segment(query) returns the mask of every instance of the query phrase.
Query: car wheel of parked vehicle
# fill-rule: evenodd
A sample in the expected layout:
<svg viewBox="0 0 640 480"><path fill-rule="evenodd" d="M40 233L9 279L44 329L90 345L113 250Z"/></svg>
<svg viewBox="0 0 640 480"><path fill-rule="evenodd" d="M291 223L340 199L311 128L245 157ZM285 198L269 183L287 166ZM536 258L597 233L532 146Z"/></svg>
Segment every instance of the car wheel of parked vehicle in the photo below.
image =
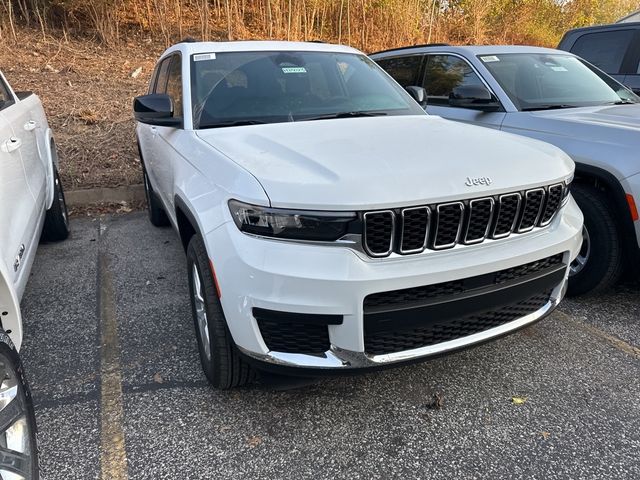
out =
<svg viewBox="0 0 640 480"><path fill-rule="evenodd" d="M593 187L579 184L572 187L572 194L584 215L583 245L578 255L570 267L570 279L568 289L568 295L579 295L584 293L601 291L613 285L620 277L623 271L623 262L621 241L616 220L612 215L614 208L602 192Z"/></svg>
<svg viewBox="0 0 640 480"><path fill-rule="evenodd" d="M45 221L43 231L43 238L47 241L60 241L66 239L69 234L69 222L67 206L61 181L57 170L54 166L54 197L52 205L46 213Z"/></svg>
<svg viewBox="0 0 640 480"><path fill-rule="evenodd" d="M155 227L160 227L169 225L169 221L167 216L154 191L147 174L146 169L143 168L143 180L149 216L151 222Z"/></svg>
<svg viewBox="0 0 640 480"><path fill-rule="evenodd" d="M187 252L189 283L192 311L199 348L201 361L205 374L212 385L218 388L225 389L245 385L254 377L251 368L241 357L232 340L220 302L216 285L202 238L198 235L194 235L189 243Z"/></svg>
<svg viewBox="0 0 640 480"><path fill-rule="evenodd" d="M23 368L17 352L8 335L0 329L0 478L5 479L37 480L39 478L36 439L36 426L33 406L27 383L23 374Z"/></svg>

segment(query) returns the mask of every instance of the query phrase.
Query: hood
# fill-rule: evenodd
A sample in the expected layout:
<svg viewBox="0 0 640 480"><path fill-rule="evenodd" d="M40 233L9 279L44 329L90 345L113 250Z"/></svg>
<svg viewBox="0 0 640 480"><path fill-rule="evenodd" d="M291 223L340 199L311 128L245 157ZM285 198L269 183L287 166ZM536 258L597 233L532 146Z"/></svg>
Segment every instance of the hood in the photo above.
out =
<svg viewBox="0 0 640 480"><path fill-rule="evenodd" d="M589 107L583 107L531 112L532 115L544 118L579 124L605 126L615 128L635 130L637 132L640 128L640 104L630 104L626 105L609 105Z"/></svg>
<svg viewBox="0 0 640 480"><path fill-rule="evenodd" d="M571 108L545 111L527 112L514 115L514 119L520 116L520 121L510 122L510 126L528 129L588 140L592 142L617 143L629 142L633 138L636 142L640 135L640 104L628 105L602 106Z"/></svg>
<svg viewBox="0 0 640 480"><path fill-rule="evenodd" d="M637 173L640 169L638 154L640 150L640 104L626 105L583 107L544 111L508 113L502 126L504 130L518 134L530 136L554 144L566 152L577 162L590 164L606 169L620 179Z"/></svg>
<svg viewBox="0 0 640 480"><path fill-rule="evenodd" d="M434 116L418 115L337 119L222 128L198 131L197 135L211 146L251 173L261 183L274 207L333 210L356 210L408 206L498 194L559 181L573 173L573 162L561 150L538 141L493 130L449 121ZM467 179L488 179L474 183Z"/></svg>

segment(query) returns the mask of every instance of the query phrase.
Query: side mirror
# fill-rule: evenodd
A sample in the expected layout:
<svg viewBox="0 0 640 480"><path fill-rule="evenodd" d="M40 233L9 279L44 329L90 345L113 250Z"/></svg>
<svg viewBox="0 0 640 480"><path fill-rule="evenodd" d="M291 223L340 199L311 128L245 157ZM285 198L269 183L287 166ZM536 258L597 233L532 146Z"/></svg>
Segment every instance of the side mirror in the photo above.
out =
<svg viewBox="0 0 640 480"><path fill-rule="evenodd" d="M178 127L182 125L182 119L173 117L174 109L173 100L169 95L163 94L150 94L134 98L133 106L134 114L136 121L147 124L161 126Z"/></svg>
<svg viewBox="0 0 640 480"><path fill-rule="evenodd" d="M489 112L500 110L501 105L488 89L483 86L477 85L470 85L468 86L460 86L453 89L449 97L449 105L455 107L474 109Z"/></svg>
<svg viewBox="0 0 640 480"><path fill-rule="evenodd" d="M404 88L410 94L415 101L423 107L426 107L426 91L423 87L415 86L408 86Z"/></svg>

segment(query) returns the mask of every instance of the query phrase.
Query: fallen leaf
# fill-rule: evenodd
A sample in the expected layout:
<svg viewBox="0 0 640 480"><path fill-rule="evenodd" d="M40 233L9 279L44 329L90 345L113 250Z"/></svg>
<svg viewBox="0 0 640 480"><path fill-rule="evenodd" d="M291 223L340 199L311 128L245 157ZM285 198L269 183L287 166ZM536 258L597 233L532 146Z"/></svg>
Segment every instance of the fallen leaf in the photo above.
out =
<svg viewBox="0 0 640 480"><path fill-rule="evenodd" d="M252 436L248 438L247 439L247 443L250 448L254 448L262 443L262 439L258 436Z"/></svg>
<svg viewBox="0 0 640 480"><path fill-rule="evenodd" d="M155 382L160 384L164 383L164 380L160 373L159 372L155 374L154 373L153 379Z"/></svg>
<svg viewBox="0 0 640 480"><path fill-rule="evenodd" d="M547 440L550 436L551 434L549 432L543 431L541 432L540 433L544 440Z"/></svg>
<svg viewBox="0 0 640 480"><path fill-rule="evenodd" d="M435 392L429 400L429 402L425 404L426 409L431 409L438 410L442 408L444 404L444 395L440 392Z"/></svg>
<svg viewBox="0 0 640 480"><path fill-rule="evenodd" d="M511 398L513 404L518 405L522 405L527 402L527 397L521 396L513 396L512 399Z"/></svg>

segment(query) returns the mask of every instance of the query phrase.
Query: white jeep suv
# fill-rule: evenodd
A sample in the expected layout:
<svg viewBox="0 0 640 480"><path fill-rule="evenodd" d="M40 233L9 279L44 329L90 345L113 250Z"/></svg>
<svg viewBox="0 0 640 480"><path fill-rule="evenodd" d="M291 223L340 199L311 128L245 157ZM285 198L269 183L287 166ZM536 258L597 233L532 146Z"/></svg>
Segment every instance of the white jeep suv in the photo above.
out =
<svg viewBox="0 0 640 480"><path fill-rule="evenodd" d="M19 355L23 338L23 329L20 303L27 284L40 239L51 241L65 240L69 234L69 224L65 199L57 170L58 162L56 147L42 104L38 96L30 92L14 92L0 71L0 459L0 479L38 480L39 476L36 440L36 426L32 399Z"/></svg>
<svg viewBox="0 0 640 480"><path fill-rule="evenodd" d="M192 307L203 367L211 383L223 389L247 383L255 366L302 375L372 368L427 358L491 339L532 323L551 312L564 295L569 265L581 246L582 215L566 189L575 169L572 160L558 148L538 141L443 120L426 114L417 102L425 93L416 87L410 95L363 53L348 47L314 43L260 42L182 43L169 48L160 59L152 77L148 94L133 101L151 221L156 225L170 222L178 232L186 251Z"/></svg>

